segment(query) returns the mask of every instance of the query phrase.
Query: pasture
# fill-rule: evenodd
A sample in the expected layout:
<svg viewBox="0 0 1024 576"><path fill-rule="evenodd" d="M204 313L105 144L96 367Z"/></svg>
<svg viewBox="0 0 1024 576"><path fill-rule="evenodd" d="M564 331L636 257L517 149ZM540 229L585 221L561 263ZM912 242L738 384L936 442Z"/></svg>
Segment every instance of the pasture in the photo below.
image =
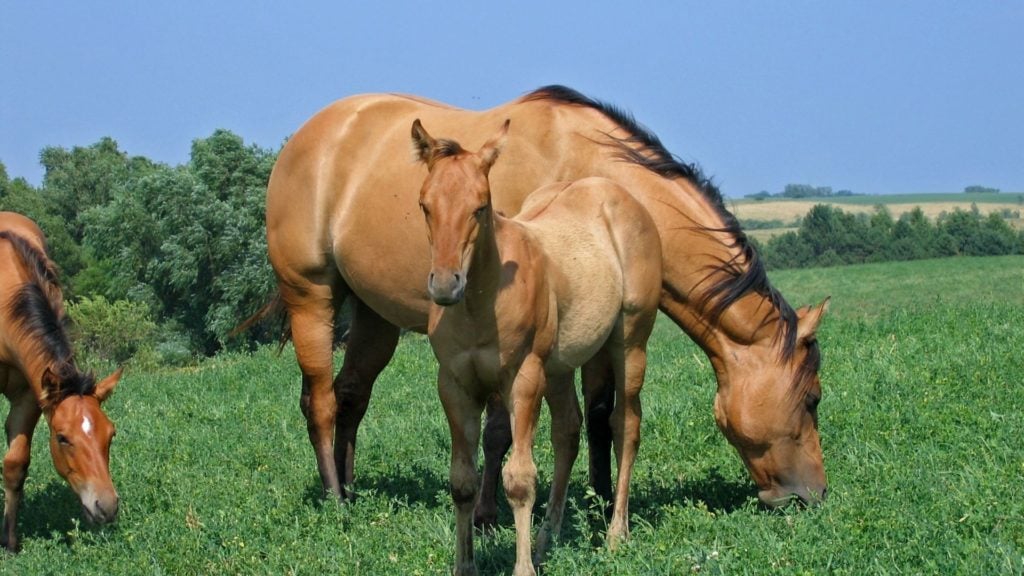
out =
<svg viewBox="0 0 1024 576"><path fill-rule="evenodd" d="M1024 573L1024 455L1020 433L1024 426L1024 256L935 260L775 272L771 277L793 306L833 298L820 332L823 360L820 428L830 482L829 500L820 508L767 511L757 506L754 486L734 451L716 429L710 409L716 384L705 355L662 317L651 341L640 452L632 487L632 539L614 553L602 547L604 523L586 497L586 460L582 453L572 474L566 523L545 565L545 574L851 574ZM320 483L298 405L299 377L293 354L266 348L247 355L224 355L192 368L142 373L128 370L106 410L119 429L112 450L111 471L122 497L121 516L115 526L93 530L80 521L76 497L53 470L43 430L38 430L21 515L23 552L0 559L0 574L444 574L450 571L453 551L453 514L447 488L449 434L434 387L435 363L425 336L408 334L378 383L361 433L357 472L358 501L345 505L319 499ZM508 572L513 564L514 532L508 507L502 502L499 531L477 539L478 562L483 574ZM541 490L546 491L553 463L544 423L536 446Z"/></svg>

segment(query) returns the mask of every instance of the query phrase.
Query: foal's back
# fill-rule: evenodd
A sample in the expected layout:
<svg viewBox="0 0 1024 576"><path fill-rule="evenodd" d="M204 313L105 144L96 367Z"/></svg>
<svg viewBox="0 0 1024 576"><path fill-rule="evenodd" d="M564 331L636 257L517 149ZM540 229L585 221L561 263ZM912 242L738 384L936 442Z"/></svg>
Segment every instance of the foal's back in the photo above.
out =
<svg viewBox="0 0 1024 576"><path fill-rule="evenodd" d="M550 263L547 278L557 302L559 328L556 347L548 361L548 370L558 372L580 366L594 355L623 317L638 310L656 307L660 294L661 262L661 243L654 223L647 211L620 185L606 178L591 177L568 183L564 182L547 185L531 194L516 220L529 230L546 254Z"/></svg>

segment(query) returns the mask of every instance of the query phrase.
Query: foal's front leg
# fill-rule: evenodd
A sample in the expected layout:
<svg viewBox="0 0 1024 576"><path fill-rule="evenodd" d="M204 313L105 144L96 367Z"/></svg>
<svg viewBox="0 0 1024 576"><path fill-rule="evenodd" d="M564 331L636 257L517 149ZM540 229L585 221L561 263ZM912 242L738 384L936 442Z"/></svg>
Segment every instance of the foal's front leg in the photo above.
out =
<svg viewBox="0 0 1024 576"><path fill-rule="evenodd" d="M541 359L532 353L525 358L506 393L505 404L510 411L512 427L512 452L503 470L503 482L506 495L514 515L516 531L516 561L513 576L531 576L536 574L531 558L531 516L536 497L536 480L537 472L532 453L535 430L542 398L545 392L546 382Z"/></svg>
<svg viewBox="0 0 1024 576"><path fill-rule="evenodd" d="M468 394L466 389L443 364L439 370L438 383L439 394L449 425L452 442L450 474L450 491L455 509L456 537L455 567L453 572L455 576L475 576L477 572L473 549L473 511L476 500L478 484L476 468L476 457L480 431L480 419L483 405L479 400Z"/></svg>

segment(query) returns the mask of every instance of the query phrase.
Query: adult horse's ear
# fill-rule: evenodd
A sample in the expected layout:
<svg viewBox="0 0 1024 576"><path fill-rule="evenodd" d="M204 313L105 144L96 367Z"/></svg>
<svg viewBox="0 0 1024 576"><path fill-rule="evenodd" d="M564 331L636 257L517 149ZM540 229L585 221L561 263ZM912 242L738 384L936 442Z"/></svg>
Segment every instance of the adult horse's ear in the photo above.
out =
<svg viewBox="0 0 1024 576"><path fill-rule="evenodd" d="M830 301L830 297L826 297L819 306L802 308L797 311L798 317L797 336L800 341L807 342L811 342L816 338L816 334L822 318L828 309Z"/></svg>
<svg viewBox="0 0 1024 576"><path fill-rule="evenodd" d="M506 119L499 132L486 143L483 146L478 153L482 161L482 170L487 174L499 155L505 144L508 131L510 124L510 119Z"/></svg>
<svg viewBox="0 0 1024 576"><path fill-rule="evenodd" d="M60 380L48 365L44 370L41 379L41 394L38 400L40 407L45 410L53 404L55 399L60 397Z"/></svg>
<svg viewBox="0 0 1024 576"><path fill-rule="evenodd" d="M433 155L433 150L436 144L436 140L423 128L421 121L417 117L412 124L411 134L414 150L417 159L431 167Z"/></svg>
<svg viewBox="0 0 1024 576"><path fill-rule="evenodd" d="M111 396L116 385L119 381L123 372L123 367L119 367L117 370L96 384L95 393L96 397L101 403Z"/></svg>

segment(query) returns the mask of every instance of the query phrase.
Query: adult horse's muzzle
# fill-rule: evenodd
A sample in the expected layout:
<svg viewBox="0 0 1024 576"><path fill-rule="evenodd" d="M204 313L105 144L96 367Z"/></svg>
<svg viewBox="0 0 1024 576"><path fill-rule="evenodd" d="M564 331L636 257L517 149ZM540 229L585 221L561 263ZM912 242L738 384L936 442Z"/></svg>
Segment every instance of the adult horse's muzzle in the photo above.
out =
<svg viewBox="0 0 1024 576"><path fill-rule="evenodd" d="M465 292L466 278L464 273L445 270L435 270L430 273L428 280L428 291L433 302L442 306L449 306L457 303L462 300Z"/></svg>
<svg viewBox="0 0 1024 576"><path fill-rule="evenodd" d="M792 504L796 504L804 506L815 506L824 502L828 491L826 485L820 488L775 486L771 489L758 491L758 499L763 505L769 508L780 508Z"/></svg>

